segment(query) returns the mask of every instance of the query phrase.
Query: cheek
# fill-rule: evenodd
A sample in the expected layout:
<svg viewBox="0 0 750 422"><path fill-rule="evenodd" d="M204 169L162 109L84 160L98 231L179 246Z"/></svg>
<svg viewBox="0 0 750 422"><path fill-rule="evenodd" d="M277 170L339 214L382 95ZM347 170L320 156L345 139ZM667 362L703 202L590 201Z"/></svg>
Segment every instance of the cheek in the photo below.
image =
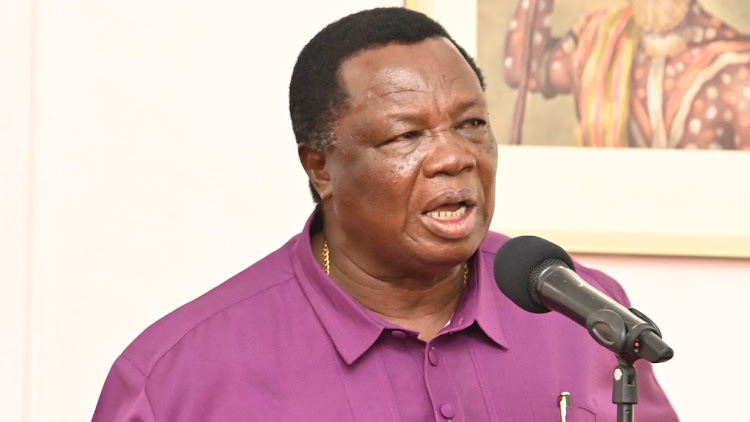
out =
<svg viewBox="0 0 750 422"><path fill-rule="evenodd" d="M420 160L408 157L402 157L397 159L381 159L377 166L371 167L371 173L366 177L369 184L370 195L378 195L377 201L384 203L391 203L403 204L412 194L416 176L420 168Z"/></svg>
<svg viewBox="0 0 750 422"><path fill-rule="evenodd" d="M333 176L340 192L352 197L374 201L383 202L405 195L409 192L405 187L410 186L420 167L420 158L411 156L401 157L385 157L373 149L355 154L351 154L341 157L337 166L338 171Z"/></svg>
<svg viewBox="0 0 750 422"><path fill-rule="evenodd" d="M487 146L487 152L492 162L493 168L497 168L498 156L498 145L493 133L491 129L488 128L489 143Z"/></svg>
<svg viewBox="0 0 750 422"><path fill-rule="evenodd" d="M491 130L488 134L487 141L480 144L479 151L480 151L479 156L484 168L492 168L493 173L497 166L498 156L498 146L493 136Z"/></svg>
<svg viewBox="0 0 750 422"><path fill-rule="evenodd" d="M489 142L488 149L492 151L497 152L497 141L494 135L491 125L488 124L485 128L486 130L486 135Z"/></svg>
<svg viewBox="0 0 750 422"><path fill-rule="evenodd" d="M397 180L407 180L420 169L421 158L410 155L408 156L399 158L395 160L386 160L390 162L385 164L390 168L393 175Z"/></svg>
<svg viewBox="0 0 750 422"><path fill-rule="evenodd" d="M482 152L479 164L481 182L485 190L486 194L494 198L498 159L498 155L497 144L493 141L487 145Z"/></svg>
<svg viewBox="0 0 750 422"><path fill-rule="evenodd" d="M493 173L495 172L498 164L498 147L496 142L495 144L494 138L489 151L489 155L492 165L493 169Z"/></svg>

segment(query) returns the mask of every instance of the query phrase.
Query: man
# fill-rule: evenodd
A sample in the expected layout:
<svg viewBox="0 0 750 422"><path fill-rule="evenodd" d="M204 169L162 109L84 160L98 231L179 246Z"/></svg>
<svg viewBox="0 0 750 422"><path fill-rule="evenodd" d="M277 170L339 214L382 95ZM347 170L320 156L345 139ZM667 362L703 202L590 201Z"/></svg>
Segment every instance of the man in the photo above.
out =
<svg viewBox="0 0 750 422"><path fill-rule="evenodd" d="M530 35L530 44L528 88L549 97L569 93L575 96L579 123L578 142L586 146L625 146L659 148L750 149L750 38L708 13L694 0L630 0L628 6L614 10L597 10L587 13L569 33L560 39L550 39L551 15L555 0L538 1L531 31L527 28L530 0L523 0L519 4L506 39L506 80L513 88L518 86L525 67L522 58L526 35Z"/></svg>
<svg viewBox="0 0 750 422"><path fill-rule="evenodd" d="M497 149L489 124L481 74L472 60L438 24L421 14L396 7L365 11L345 17L320 31L300 53L290 84L290 109L301 162L308 174L317 207L302 232L277 251L150 327L118 357L106 382L94 416L94 421L427 421L545 421L558 419L557 395L566 390L573 396L568 420L614 420L610 377L617 360L574 323L560 316L529 314L501 295L492 276L493 257L506 238L488 230L493 212ZM642 420L672 421L677 419L648 365L640 366ZM593 284L624 301L624 293L612 279L583 267L580 272Z"/></svg>

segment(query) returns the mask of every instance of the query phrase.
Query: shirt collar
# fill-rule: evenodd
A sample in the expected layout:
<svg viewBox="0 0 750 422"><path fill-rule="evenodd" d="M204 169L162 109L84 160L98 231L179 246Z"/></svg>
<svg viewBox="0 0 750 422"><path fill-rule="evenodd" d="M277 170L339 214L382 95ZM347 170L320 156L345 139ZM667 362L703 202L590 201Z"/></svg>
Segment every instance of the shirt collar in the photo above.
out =
<svg viewBox="0 0 750 422"><path fill-rule="evenodd" d="M501 306L505 304L504 297L498 288L494 279L493 266L495 253L488 251L486 247L487 240L484 240L474 256L472 262L471 276L462 300L459 304L453 319L457 323L456 331L467 327L463 326L476 322L480 329L494 342L499 346L506 348L510 346L502 326ZM463 324L458 322L464 320Z"/></svg>
<svg viewBox="0 0 750 422"><path fill-rule="evenodd" d="M387 322L372 314L339 287L323 270L313 253L311 242L311 230L316 221L317 211L314 211L308 219L302 233L297 239L294 249L293 266L298 280L311 305L338 352L347 364L352 364L372 346L385 329L402 329ZM472 260L471 276L450 325L442 331L453 332L468 328L474 321L490 339L502 347L507 347L508 343L502 329L498 306L500 293L491 274L492 265L488 265L486 256L481 246Z"/></svg>
<svg viewBox="0 0 750 422"><path fill-rule="evenodd" d="M351 364L355 361L371 347L385 328L385 324L379 320L340 288L323 270L313 254L311 243L311 229L317 214L316 210L308 219L303 231L294 247L294 269L301 286L323 326L337 350L347 364Z"/></svg>

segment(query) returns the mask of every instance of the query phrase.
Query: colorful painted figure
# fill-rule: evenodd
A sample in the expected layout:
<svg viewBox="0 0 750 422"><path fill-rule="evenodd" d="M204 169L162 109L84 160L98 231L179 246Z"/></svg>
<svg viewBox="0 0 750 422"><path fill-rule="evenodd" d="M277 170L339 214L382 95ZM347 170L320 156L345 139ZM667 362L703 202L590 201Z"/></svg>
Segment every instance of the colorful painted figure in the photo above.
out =
<svg viewBox="0 0 750 422"><path fill-rule="evenodd" d="M511 87L518 88L522 79L527 79L527 89L549 98L562 94L574 94L579 125L576 137L581 146L623 146L660 148L750 149L750 36L741 33L707 11L695 0L629 0L627 5L616 10L604 9L589 11L564 37L552 38L550 32L554 0L521 0L508 30L504 60L505 80ZM533 7L535 16L528 16Z"/></svg>

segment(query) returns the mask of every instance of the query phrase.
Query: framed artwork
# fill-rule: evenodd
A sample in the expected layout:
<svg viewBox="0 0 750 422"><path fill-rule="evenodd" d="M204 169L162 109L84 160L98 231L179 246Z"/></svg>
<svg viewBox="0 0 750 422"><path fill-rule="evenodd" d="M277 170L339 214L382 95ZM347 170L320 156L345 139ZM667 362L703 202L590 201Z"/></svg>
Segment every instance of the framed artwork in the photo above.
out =
<svg viewBox="0 0 750 422"><path fill-rule="evenodd" d="M750 4L744 0L624 0L618 3L602 0L409 0L404 6L426 13L443 24L461 46L474 55L485 76L493 129L499 145L497 197L492 229L511 235L534 234L550 239L571 252L695 256L750 257L750 159L750 151L739 151L750 138L750 36ZM666 4L675 10L642 13L637 20L632 9L650 4ZM522 35L518 32L528 20L521 9L532 5L542 9ZM595 44L595 33L613 34L620 31L623 41ZM513 124L520 98L524 97L522 124ZM508 54L513 45L526 49L526 54ZM645 21L642 16L663 16L662 21ZM679 23L688 15L691 24ZM661 29L644 31L644 25ZM607 91L607 86L626 87ZM666 36L653 38L654 31ZM680 37L666 37L676 31ZM587 55L594 57L592 68ZM616 64L620 52L624 59Z"/></svg>

